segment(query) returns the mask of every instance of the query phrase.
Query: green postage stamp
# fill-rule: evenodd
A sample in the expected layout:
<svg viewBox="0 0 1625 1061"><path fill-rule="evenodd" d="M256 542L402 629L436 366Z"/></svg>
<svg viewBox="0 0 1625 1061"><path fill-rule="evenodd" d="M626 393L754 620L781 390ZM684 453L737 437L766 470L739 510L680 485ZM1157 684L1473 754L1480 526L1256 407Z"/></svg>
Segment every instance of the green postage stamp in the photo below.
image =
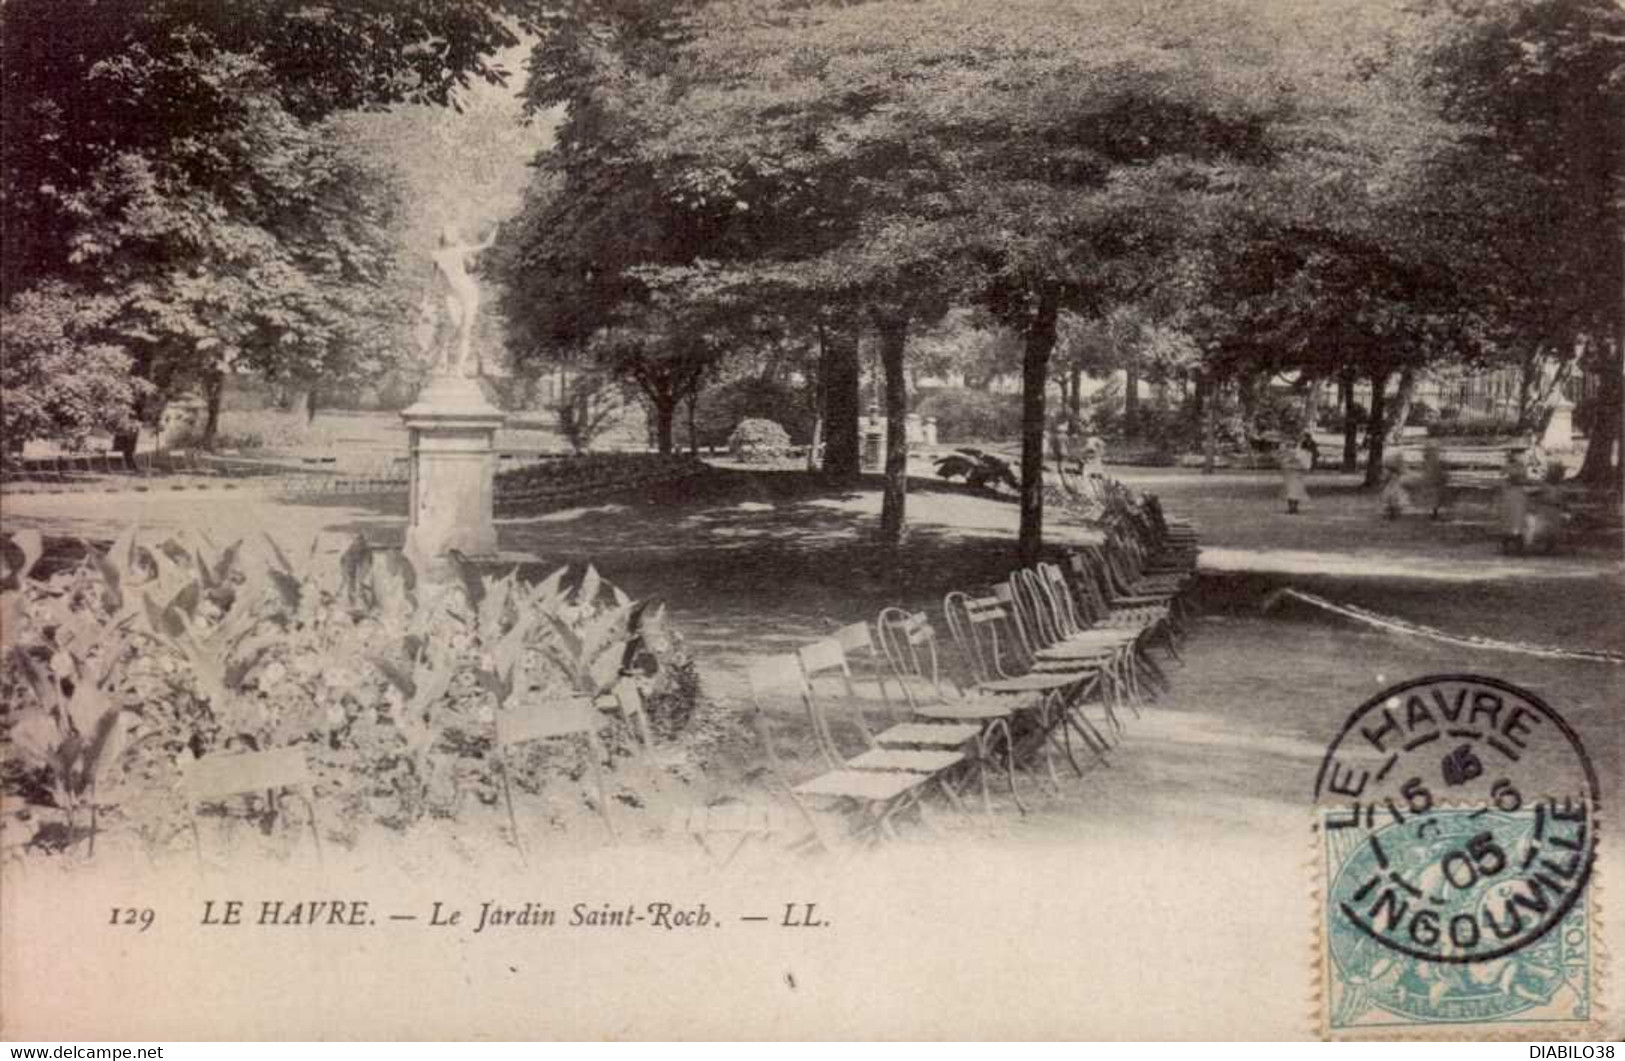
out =
<svg viewBox="0 0 1625 1061"><path fill-rule="evenodd" d="M1593 894L1598 825L1596 776L1579 738L1556 713L1527 691L1479 676L1453 675L1423 679L1388 690L1360 708L1328 750L1317 781L1315 845L1319 1033L1328 1038L1450 1037L1570 1038L1596 1032L1599 965Z"/></svg>

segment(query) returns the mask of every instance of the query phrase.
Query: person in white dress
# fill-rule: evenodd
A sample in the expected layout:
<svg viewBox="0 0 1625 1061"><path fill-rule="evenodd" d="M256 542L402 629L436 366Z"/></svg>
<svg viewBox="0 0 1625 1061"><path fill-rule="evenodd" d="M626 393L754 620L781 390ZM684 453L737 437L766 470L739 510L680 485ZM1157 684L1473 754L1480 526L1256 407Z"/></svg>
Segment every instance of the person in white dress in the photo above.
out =
<svg viewBox="0 0 1625 1061"><path fill-rule="evenodd" d="M1306 504L1309 499L1306 484L1307 473L1313 468L1315 457L1315 446L1311 437L1306 432L1291 449L1283 445L1280 455L1280 463L1283 480L1283 493L1287 514L1299 514L1301 505Z"/></svg>

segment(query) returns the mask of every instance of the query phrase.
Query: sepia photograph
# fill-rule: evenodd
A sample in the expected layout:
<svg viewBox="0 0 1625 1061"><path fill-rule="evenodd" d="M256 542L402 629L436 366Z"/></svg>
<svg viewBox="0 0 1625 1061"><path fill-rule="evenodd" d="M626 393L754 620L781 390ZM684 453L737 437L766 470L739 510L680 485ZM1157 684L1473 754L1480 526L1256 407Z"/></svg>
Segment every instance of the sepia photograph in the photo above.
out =
<svg viewBox="0 0 1625 1061"><path fill-rule="evenodd" d="M1625 854L1618 824L1625 754L1625 4L1619 0L0 0L0 1038L13 1042L738 1040L1617 1041L1625 1037Z"/></svg>

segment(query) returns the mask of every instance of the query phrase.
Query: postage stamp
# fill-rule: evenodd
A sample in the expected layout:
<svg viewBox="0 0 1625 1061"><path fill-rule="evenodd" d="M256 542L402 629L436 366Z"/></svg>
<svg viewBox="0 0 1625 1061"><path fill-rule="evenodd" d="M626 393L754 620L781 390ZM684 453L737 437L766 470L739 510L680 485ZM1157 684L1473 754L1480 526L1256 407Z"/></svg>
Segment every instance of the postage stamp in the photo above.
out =
<svg viewBox="0 0 1625 1061"><path fill-rule="evenodd" d="M1596 992L1601 956L1596 940L1592 890L1598 839L1598 782L1580 738L1554 710L1529 691L1480 675L1446 675L1419 679L1389 689L1357 709L1327 750L1316 785L1316 961L1320 964L1319 1032L1330 1038L1497 1036L1551 1038L1585 1035L1597 1026Z"/></svg>

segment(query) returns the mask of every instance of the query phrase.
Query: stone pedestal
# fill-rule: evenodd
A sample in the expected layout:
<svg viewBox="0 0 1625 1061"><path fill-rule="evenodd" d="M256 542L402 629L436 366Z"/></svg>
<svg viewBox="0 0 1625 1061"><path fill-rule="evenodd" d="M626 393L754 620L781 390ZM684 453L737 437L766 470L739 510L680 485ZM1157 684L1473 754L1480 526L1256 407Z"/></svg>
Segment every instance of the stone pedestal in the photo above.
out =
<svg viewBox="0 0 1625 1061"><path fill-rule="evenodd" d="M476 378L434 376L413 404L401 413L409 434L410 468L410 510L405 553L420 571L428 572L450 548L473 558L497 554L497 538L493 520L495 460L494 435L506 416L487 401Z"/></svg>
<svg viewBox="0 0 1625 1061"><path fill-rule="evenodd" d="M1568 453L1573 447L1573 414L1574 404L1559 394L1552 404L1550 418L1541 440L1541 449L1553 453Z"/></svg>

